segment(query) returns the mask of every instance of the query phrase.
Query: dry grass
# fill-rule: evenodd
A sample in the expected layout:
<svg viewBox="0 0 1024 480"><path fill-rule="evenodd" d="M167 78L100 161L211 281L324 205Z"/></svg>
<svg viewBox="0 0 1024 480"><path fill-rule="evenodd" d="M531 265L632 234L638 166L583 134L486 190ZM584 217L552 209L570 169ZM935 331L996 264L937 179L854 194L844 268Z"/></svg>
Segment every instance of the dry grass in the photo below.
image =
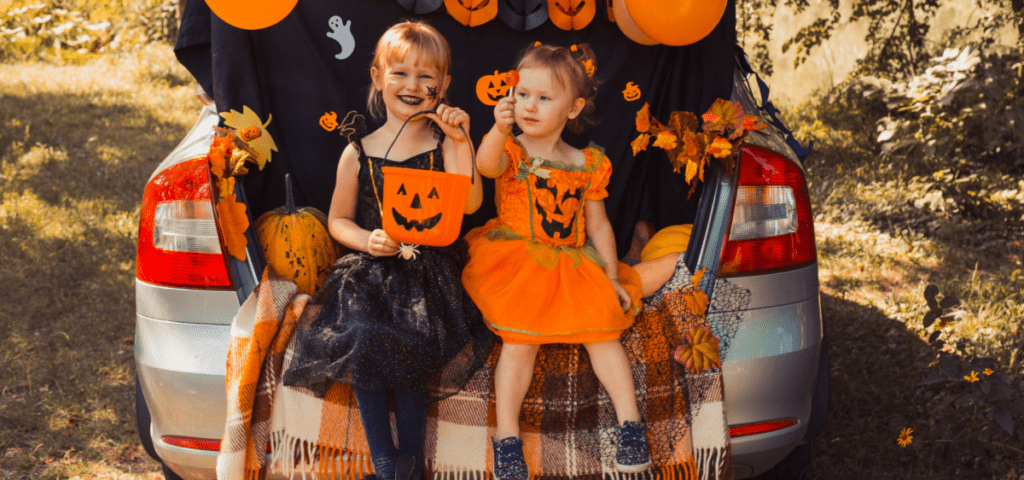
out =
<svg viewBox="0 0 1024 480"><path fill-rule="evenodd" d="M812 445L813 458L806 478L843 480L869 478L1018 480L1024 473L1024 437L1016 430L1013 437L997 436L981 444L981 455L967 447L967 438L978 438L983 423L975 419L977 410L941 405L942 399L970 388L965 381L954 382L944 389L916 385L940 370L934 363L942 347L927 341L935 327L924 329L921 322L927 308L923 294L926 284L936 284L943 293L957 296L963 301L954 313L956 321L944 327L941 339L964 340L966 355L996 357L998 374L1015 380L1022 377L1020 339L1014 332L1024 327L1024 216L1024 185L1018 185L1019 176L977 165L958 173L966 195L983 208L955 212L930 206L938 185L951 171L943 165L887 164L874 156L873 124L857 125L852 118L847 131L806 122L803 127L818 132L817 151L808 161L808 176L815 211L823 312L830 339L832 402L829 420L821 436ZM895 442L903 428L913 428L913 443L904 449ZM1017 428L1024 427L1017 415Z"/></svg>
<svg viewBox="0 0 1024 480"><path fill-rule="evenodd" d="M0 313L0 399L0 480L27 478L160 478L157 468L138 445L133 403L134 257L139 206L143 185L157 163L185 133L197 110L186 73L175 63L167 46L154 46L133 54L98 59L77 67L36 64L0 65L0 259L0 290L5 298ZM806 126L824 132L808 165L817 223L823 310L832 347L832 411L824 432L814 444L809 479L907 478L911 479L976 478L1016 480L1024 471L1021 442L986 446L990 454L982 458L939 436L940 428L951 428L964 412L936 408L935 390L911 387L933 373L938 346L929 345L920 323L925 307L922 291L928 282L964 300L946 334L970 341L971 352L999 357L1003 376L1020 375L1020 361L1011 366L1013 328L1024 319L1024 275L1020 274L1024 240L1019 225L1004 218L980 219L904 207L928 196L925 184L931 172L905 166L878 168L872 152L856 147L870 144L861 127L845 132ZM1016 189L1016 178L979 170L977 180L993 193ZM1020 215L1017 196L985 194L990 206ZM895 444L901 428L914 428L914 442L905 449Z"/></svg>
<svg viewBox="0 0 1024 480"><path fill-rule="evenodd" d="M36 64L0 64L0 259L0 291L4 299L0 315L0 397L0 478L159 478L156 467L139 445L134 416L134 260L141 189L155 166L186 132L197 111L184 69L178 66L167 46L151 46L134 53L98 59L77 67Z"/></svg>

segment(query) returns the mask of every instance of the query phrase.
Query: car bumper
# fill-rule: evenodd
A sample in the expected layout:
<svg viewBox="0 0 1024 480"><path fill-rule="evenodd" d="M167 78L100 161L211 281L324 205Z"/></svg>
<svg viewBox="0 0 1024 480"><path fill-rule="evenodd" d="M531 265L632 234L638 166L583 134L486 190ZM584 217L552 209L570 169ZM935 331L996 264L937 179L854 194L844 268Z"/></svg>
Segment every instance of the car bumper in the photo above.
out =
<svg viewBox="0 0 1024 480"><path fill-rule="evenodd" d="M226 409L224 387L225 361L230 340L231 303L238 304L234 292L202 292L161 287L137 282L137 298L149 303L150 308L140 308L136 321L136 359L143 392L152 416L151 433L156 451L165 464L185 479L214 479L217 452L184 448L166 443L163 439L168 435L207 439L221 439ZM762 473L783 459L801 440L807 430L822 334L819 304L816 297L786 305L731 312L719 312L711 315L739 314L741 321L723 363L727 422L733 426L783 419L797 419L796 425L770 432L731 439L737 478L745 478ZM163 312L157 307L171 297L169 304L181 304L181 295L193 297L187 304L196 307L191 314L183 314L181 310ZM229 305L218 310L214 304Z"/></svg>

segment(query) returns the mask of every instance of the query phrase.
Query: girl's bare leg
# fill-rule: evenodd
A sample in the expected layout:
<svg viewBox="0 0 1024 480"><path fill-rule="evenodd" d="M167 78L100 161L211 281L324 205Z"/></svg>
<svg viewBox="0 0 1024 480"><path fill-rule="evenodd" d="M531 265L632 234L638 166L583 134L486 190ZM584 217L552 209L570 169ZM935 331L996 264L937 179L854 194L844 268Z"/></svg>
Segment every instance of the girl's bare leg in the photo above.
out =
<svg viewBox="0 0 1024 480"><path fill-rule="evenodd" d="M519 417L522 404L531 382L537 353L539 349L539 345L512 344L505 343L502 348L495 371L496 425L495 439L499 440L510 436L519 437Z"/></svg>
<svg viewBox="0 0 1024 480"><path fill-rule="evenodd" d="M630 362L622 345L618 339L605 342L587 344L583 345L587 350L596 376L608 393L615 409L617 418L619 424L628 421L640 422L640 416L637 405L635 390Z"/></svg>

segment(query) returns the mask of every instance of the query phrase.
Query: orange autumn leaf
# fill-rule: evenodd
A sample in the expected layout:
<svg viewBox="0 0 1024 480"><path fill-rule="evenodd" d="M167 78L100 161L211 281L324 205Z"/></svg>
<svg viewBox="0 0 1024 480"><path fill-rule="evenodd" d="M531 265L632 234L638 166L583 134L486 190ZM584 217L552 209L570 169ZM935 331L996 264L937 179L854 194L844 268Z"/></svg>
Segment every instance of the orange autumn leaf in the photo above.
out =
<svg viewBox="0 0 1024 480"><path fill-rule="evenodd" d="M704 116L706 118L712 118L713 121L705 122L704 127L704 132L716 131L723 134L727 129L737 130L742 128L744 119L744 115L742 107L738 102L732 102L719 98L712 105Z"/></svg>
<svg viewBox="0 0 1024 480"><path fill-rule="evenodd" d="M692 277L692 283L695 289L697 287L702 279L706 270L706 266L695 273Z"/></svg>
<svg viewBox="0 0 1024 480"><path fill-rule="evenodd" d="M678 139L677 139L676 135L669 131L661 131L657 136L653 146L665 149L666 150L670 150L676 147Z"/></svg>
<svg viewBox="0 0 1024 480"><path fill-rule="evenodd" d="M684 299L687 310L695 315L701 317L705 317L709 302L707 294L700 289L694 288L693 290L684 295Z"/></svg>
<svg viewBox="0 0 1024 480"><path fill-rule="evenodd" d="M670 114L669 127L674 130L677 134L682 135L687 131L696 131L698 127L698 121L697 116L690 112L676 111Z"/></svg>
<svg viewBox="0 0 1024 480"><path fill-rule="evenodd" d="M701 140L692 130L685 130L682 134L682 143L673 162L675 172L677 173L690 163L695 163L699 161L702 156L701 149Z"/></svg>
<svg viewBox="0 0 1024 480"><path fill-rule="evenodd" d="M685 178L687 183L690 184L693 178L697 175L699 166L699 161L692 160L687 162L686 167Z"/></svg>
<svg viewBox="0 0 1024 480"><path fill-rule="evenodd" d="M708 327L694 326L687 332L685 342L676 349L674 359L680 363L692 373L699 373L705 370L721 366L721 360L719 348L720 340L713 335Z"/></svg>
<svg viewBox="0 0 1024 480"><path fill-rule="evenodd" d="M212 142L208 155L211 165L211 173L218 177L223 177L228 169L227 167L228 159L233 148L232 138L229 136L225 137L219 136L215 136Z"/></svg>
<svg viewBox="0 0 1024 480"><path fill-rule="evenodd" d="M643 133L634 140L631 144L633 155L637 155L640 151L645 150L648 144L650 139L650 135L646 133Z"/></svg>
<svg viewBox="0 0 1024 480"><path fill-rule="evenodd" d="M229 254L242 261L246 261L246 253L247 241L245 233L249 226L249 222L246 212L246 205L237 201L236 194L232 193L215 204L218 215L218 221Z"/></svg>
<svg viewBox="0 0 1024 480"><path fill-rule="evenodd" d="M637 112L636 119L636 128L638 132L644 133L648 132L651 128L649 108L649 104L645 103L641 109ZM635 146L633 151L636 151Z"/></svg>
<svg viewBox="0 0 1024 480"><path fill-rule="evenodd" d="M220 198L225 198L233 193L235 184L235 180L233 176L229 176L225 178L219 178L216 182Z"/></svg>
<svg viewBox="0 0 1024 480"><path fill-rule="evenodd" d="M723 158L732 154L732 144L727 139L719 137L714 140L707 148L707 153L717 158Z"/></svg>
<svg viewBox="0 0 1024 480"><path fill-rule="evenodd" d="M760 131L766 128L767 126L765 123L761 122L761 118L757 116L753 115L745 115L744 118L742 128L746 131Z"/></svg>

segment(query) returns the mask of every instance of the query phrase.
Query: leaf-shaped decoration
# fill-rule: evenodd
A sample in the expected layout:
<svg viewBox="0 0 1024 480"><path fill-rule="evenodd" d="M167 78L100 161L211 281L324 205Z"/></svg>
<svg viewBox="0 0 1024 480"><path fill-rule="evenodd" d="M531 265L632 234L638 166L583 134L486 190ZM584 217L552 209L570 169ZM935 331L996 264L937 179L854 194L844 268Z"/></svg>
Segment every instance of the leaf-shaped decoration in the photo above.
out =
<svg viewBox="0 0 1024 480"><path fill-rule="evenodd" d="M631 144L632 149L634 157L641 151L646 149L648 145L650 139L650 135L646 133L643 133L635 139Z"/></svg>
<svg viewBox="0 0 1024 480"><path fill-rule="evenodd" d="M644 133L648 132L651 128L649 108L649 104L645 103L637 113L636 118L636 128L638 132Z"/></svg>
<svg viewBox="0 0 1024 480"><path fill-rule="evenodd" d="M687 310L693 314L700 317L705 317L709 304L709 300L707 294L701 290L695 288L691 291L686 293L684 299Z"/></svg>
<svg viewBox="0 0 1024 480"><path fill-rule="evenodd" d="M692 179L695 178L699 170L699 160L694 161L687 161L686 166L685 179L688 184L692 183Z"/></svg>
<svg viewBox="0 0 1024 480"><path fill-rule="evenodd" d="M698 288L699 285L706 271L706 266L693 274L692 279L692 284L694 288Z"/></svg>
<svg viewBox="0 0 1024 480"><path fill-rule="evenodd" d="M266 131L266 127L270 122L273 116L268 116L267 122L261 122L260 118L247 106L243 106L243 112L238 112L232 109L230 112L223 112L219 114L225 119L225 124L239 131L246 131L247 128L253 128L257 129L256 137L247 140L248 145L254 152L256 163L261 171L265 164L271 160L272 151L278 151L276 144L270 134Z"/></svg>
<svg viewBox="0 0 1024 480"><path fill-rule="evenodd" d="M718 118L710 122L705 122L704 127L705 132L715 131L720 133L724 133L728 130L742 130L743 127L744 115L742 107L738 102L732 102L719 98L713 103L708 112L718 116Z"/></svg>
<svg viewBox="0 0 1024 480"><path fill-rule="evenodd" d="M676 349L674 359L685 366L691 373L699 373L705 370L721 366L721 361L719 349L719 339L712 334L709 328L701 326L692 326L686 335L686 341Z"/></svg>
<svg viewBox="0 0 1024 480"><path fill-rule="evenodd" d="M707 147L706 152L711 155L717 158L724 158L730 156L732 153L733 146L727 139L719 137L714 139L714 141Z"/></svg>
<svg viewBox="0 0 1024 480"><path fill-rule="evenodd" d="M677 134L681 134L685 131L696 131L698 127L698 121L697 116L690 112L676 111L670 114L669 127L676 131Z"/></svg>
<svg viewBox="0 0 1024 480"><path fill-rule="evenodd" d="M691 130L685 130L682 134L682 141L677 149L677 153L673 158L674 171L678 173L680 171L690 163L695 163L699 162L702 155L703 146L701 144L701 138Z"/></svg>
<svg viewBox="0 0 1024 480"><path fill-rule="evenodd" d="M753 115L744 115L744 121L743 119L742 129L748 132L761 131L768 127L766 124L762 122L760 117Z"/></svg>
<svg viewBox="0 0 1024 480"><path fill-rule="evenodd" d="M246 212L246 205L238 202L236 195L233 193L217 202L216 206L220 228L224 236L224 240L229 254L242 261L246 260L247 239L245 233L249 226L249 222Z"/></svg>
<svg viewBox="0 0 1024 480"><path fill-rule="evenodd" d="M233 193L235 184L235 180L233 176L229 176L225 178L220 178L216 180L217 190L218 188L218 194L220 198L224 198Z"/></svg>
<svg viewBox="0 0 1024 480"><path fill-rule="evenodd" d="M670 150L676 148L678 140L677 136L673 133L667 130L659 133L658 134L653 145L654 147L658 147L666 150Z"/></svg>
<svg viewBox="0 0 1024 480"><path fill-rule="evenodd" d="M220 178L224 177L227 169L227 163L233 148L232 140L230 136L214 136L208 155L211 165L211 171L216 177Z"/></svg>

